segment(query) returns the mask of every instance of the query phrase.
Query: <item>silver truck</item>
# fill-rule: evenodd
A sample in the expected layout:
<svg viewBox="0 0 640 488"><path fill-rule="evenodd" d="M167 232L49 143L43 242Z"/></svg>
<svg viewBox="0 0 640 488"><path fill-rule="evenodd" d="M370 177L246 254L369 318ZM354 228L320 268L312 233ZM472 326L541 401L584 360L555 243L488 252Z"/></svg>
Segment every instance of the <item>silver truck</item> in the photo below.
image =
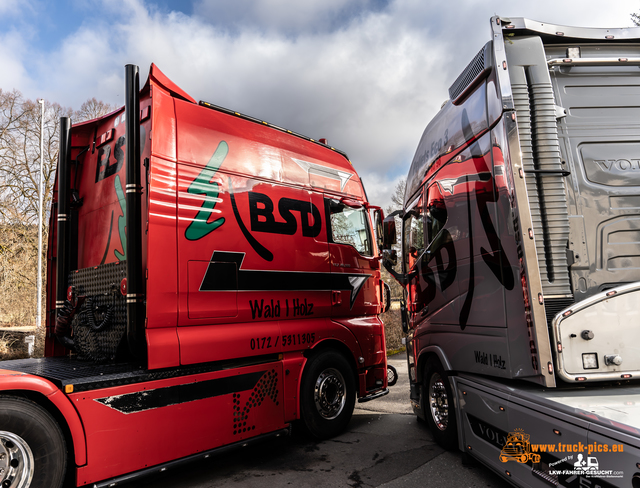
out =
<svg viewBox="0 0 640 488"><path fill-rule="evenodd" d="M491 38L449 88L449 99L425 129L408 173L403 210L384 219L385 265L404 286L403 325L405 329L412 404L417 415L428 423L437 441L446 448L460 448L518 486L640 487L640 28L601 29L571 27L497 16L491 19ZM395 217L402 218L402 249L399 257L389 244L395 241ZM399 273L390 267L400 258L402 269Z"/></svg>

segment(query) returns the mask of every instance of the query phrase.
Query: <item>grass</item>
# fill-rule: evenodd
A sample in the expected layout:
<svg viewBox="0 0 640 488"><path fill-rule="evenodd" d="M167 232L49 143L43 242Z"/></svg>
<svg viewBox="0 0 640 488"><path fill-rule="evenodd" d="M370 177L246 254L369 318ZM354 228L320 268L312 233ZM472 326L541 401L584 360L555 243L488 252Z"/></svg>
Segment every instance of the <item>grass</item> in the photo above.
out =
<svg viewBox="0 0 640 488"><path fill-rule="evenodd" d="M5 331L0 334L0 360L20 359L29 357L28 352L28 346L24 341L24 335Z"/></svg>

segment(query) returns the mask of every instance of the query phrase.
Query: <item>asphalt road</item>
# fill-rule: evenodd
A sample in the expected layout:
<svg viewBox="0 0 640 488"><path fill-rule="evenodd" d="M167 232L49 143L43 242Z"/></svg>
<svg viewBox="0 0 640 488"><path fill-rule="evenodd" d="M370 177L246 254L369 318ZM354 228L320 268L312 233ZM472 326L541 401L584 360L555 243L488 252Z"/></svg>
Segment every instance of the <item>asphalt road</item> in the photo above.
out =
<svg viewBox="0 0 640 488"><path fill-rule="evenodd" d="M266 487L295 487L408 488L489 487L504 488L512 486L482 465L463 466L459 452L446 452L435 443L426 425L417 421L410 408L408 382L404 353L389 359L399 372L399 381L384 398L363 404L356 404L356 409L347 431L338 437L320 442L312 440L295 431L290 436L269 440L263 443L175 469L139 482L134 485L148 488Z"/></svg>

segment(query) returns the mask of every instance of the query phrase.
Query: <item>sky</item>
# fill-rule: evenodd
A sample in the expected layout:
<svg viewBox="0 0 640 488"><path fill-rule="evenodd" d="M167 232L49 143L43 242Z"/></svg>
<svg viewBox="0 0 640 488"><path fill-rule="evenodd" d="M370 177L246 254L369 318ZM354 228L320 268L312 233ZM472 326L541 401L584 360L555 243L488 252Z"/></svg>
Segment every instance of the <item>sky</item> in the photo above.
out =
<svg viewBox="0 0 640 488"><path fill-rule="evenodd" d="M0 90L18 90L29 99L42 98L75 109L92 97L119 106L124 103L124 64L140 65L142 85L152 62L191 96L241 112L317 139L323 137L333 146L346 152L365 184L371 203L387 206L397 181L406 175L423 129L448 97L448 87L490 37L490 16L523 17L554 24L590 27L631 27L631 12L640 12L639 0L348 0L0 0Z"/></svg>

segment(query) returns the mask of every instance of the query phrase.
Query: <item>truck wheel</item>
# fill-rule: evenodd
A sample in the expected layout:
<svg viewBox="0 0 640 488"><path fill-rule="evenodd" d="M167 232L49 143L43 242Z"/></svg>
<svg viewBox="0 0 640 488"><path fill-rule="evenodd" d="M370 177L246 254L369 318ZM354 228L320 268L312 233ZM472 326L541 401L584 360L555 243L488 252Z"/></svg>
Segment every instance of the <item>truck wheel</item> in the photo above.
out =
<svg viewBox="0 0 640 488"><path fill-rule="evenodd" d="M351 418L355 404L355 382L352 370L346 359L340 354L334 351L328 350L320 353L309 360L302 377L300 397L301 405L301 414L304 427L314 437L321 439L331 438L343 431Z"/></svg>
<svg viewBox="0 0 640 488"><path fill-rule="evenodd" d="M0 397L0 487L23 488L59 488L64 481L66 469L66 448L64 436L59 426L49 413L32 401L19 397Z"/></svg>
<svg viewBox="0 0 640 488"><path fill-rule="evenodd" d="M444 448L450 450L456 448L458 443L456 415L454 401L449 382L441 365L437 358L431 357L427 362L425 369L423 380L423 387L425 392L424 399L424 414L431 431L437 443Z"/></svg>
<svg viewBox="0 0 640 488"><path fill-rule="evenodd" d="M398 378L398 374L396 369L393 365L387 364L387 375L388 385L389 387L394 386L397 382Z"/></svg>

